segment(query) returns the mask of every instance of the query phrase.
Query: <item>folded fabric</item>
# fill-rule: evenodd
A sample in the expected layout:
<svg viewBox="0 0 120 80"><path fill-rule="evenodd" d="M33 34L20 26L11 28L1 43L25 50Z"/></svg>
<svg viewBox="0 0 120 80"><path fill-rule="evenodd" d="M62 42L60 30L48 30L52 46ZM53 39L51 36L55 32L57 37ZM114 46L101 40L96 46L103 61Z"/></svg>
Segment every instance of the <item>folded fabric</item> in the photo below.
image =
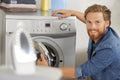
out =
<svg viewBox="0 0 120 80"><path fill-rule="evenodd" d="M0 3L0 8L4 9L5 11L16 12L32 12L37 11L37 9L36 4L12 4Z"/></svg>
<svg viewBox="0 0 120 80"><path fill-rule="evenodd" d="M36 1L34 0L13 0L14 1L18 2L16 3L19 4L36 4ZM12 4L11 3L12 0L2 0L0 1L8 4Z"/></svg>

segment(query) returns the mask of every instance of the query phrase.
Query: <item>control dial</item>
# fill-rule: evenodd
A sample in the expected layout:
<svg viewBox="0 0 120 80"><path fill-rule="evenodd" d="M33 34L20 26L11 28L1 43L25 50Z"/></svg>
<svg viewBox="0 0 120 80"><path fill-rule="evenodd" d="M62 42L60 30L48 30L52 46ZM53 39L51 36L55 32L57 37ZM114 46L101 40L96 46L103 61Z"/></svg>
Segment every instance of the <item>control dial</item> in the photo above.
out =
<svg viewBox="0 0 120 80"><path fill-rule="evenodd" d="M60 25L60 30L65 31L63 30L67 30L68 26L67 24L63 23Z"/></svg>

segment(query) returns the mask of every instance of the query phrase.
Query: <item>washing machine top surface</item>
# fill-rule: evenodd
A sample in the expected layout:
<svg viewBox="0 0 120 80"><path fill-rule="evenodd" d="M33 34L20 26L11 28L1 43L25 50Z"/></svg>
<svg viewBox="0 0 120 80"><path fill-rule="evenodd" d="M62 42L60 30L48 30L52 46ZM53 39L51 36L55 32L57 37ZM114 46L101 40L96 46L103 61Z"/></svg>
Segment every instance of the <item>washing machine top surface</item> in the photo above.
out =
<svg viewBox="0 0 120 80"><path fill-rule="evenodd" d="M41 10L37 10L36 12L20 12L18 13L18 12L6 12L6 17L7 19L58 19L58 17L56 16L53 17L53 16L50 15L52 14L52 11L41 11ZM71 17L69 17L68 19L76 19L75 16L71 16ZM58 16L60 16L59 14ZM67 19L67 18L66 19Z"/></svg>

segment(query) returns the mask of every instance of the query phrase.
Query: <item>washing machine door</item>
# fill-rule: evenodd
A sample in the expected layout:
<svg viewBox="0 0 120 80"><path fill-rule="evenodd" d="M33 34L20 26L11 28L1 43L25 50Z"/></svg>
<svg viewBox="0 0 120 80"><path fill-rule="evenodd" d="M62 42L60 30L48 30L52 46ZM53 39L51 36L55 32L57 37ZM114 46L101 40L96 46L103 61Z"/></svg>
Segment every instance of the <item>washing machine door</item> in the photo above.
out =
<svg viewBox="0 0 120 80"><path fill-rule="evenodd" d="M38 59L37 60L41 58L41 54L44 54L46 58L49 65L51 65L51 58L47 49L43 43L36 41L34 41L34 47L35 47Z"/></svg>
<svg viewBox="0 0 120 80"><path fill-rule="evenodd" d="M33 42L36 42L42 44L42 46L40 45L38 46L43 48L43 51L38 51L38 49L36 49L37 59L39 59L41 54L42 53L46 52L48 54L44 54L47 55L48 59L49 65L53 67L57 67L64 66L63 60L64 62L63 57L63 53L61 49L58 44L57 44L53 38L44 36L37 36L35 37L31 37L33 38ZM46 49L48 50L45 50Z"/></svg>

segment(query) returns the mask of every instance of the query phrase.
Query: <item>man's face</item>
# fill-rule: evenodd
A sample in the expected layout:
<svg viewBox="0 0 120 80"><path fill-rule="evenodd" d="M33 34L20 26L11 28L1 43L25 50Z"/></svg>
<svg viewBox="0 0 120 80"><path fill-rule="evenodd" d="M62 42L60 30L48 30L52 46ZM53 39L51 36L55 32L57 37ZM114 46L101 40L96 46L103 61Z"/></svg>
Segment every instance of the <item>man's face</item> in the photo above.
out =
<svg viewBox="0 0 120 80"><path fill-rule="evenodd" d="M103 13L101 12L93 12L95 13L91 12L87 14L86 19L86 25L88 34L91 39L95 42L96 42L102 37L106 30L106 29L109 25L109 21L105 21L103 17Z"/></svg>

